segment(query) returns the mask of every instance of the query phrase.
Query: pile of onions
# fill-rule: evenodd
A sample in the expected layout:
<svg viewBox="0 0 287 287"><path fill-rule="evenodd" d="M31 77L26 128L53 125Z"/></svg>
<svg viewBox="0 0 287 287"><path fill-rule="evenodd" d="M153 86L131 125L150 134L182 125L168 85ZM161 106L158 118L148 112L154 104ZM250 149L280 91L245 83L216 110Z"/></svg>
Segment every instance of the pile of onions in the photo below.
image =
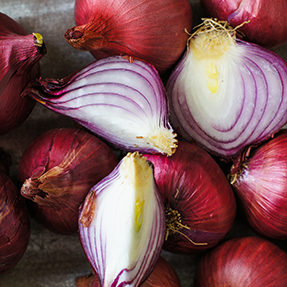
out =
<svg viewBox="0 0 287 287"><path fill-rule="evenodd" d="M112 150L103 142L93 135L84 130L73 128L57 128L48 131L42 134L30 143L30 144L25 150L19 162L18 173L19 180L23 183L21 190L21 195L30 200L29 202L33 214L36 219L52 230L59 233L68 233L77 231L78 221L78 209L91 187L111 172L117 164L116 158Z"/></svg>
<svg viewBox="0 0 287 287"><path fill-rule="evenodd" d="M161 153L170 155L175 151L177 144L176 137L168 121L167 107L165 90L162 81L154 67L147 63L137 60L131 61L119 56L115 56L93 62L85 68L61 80L39 80L38 84L26 91L47 108L72 118L93 132L117 146L130 151Z"/></svg>
<svg viewBox="0 0 287 287"><path fill-rule="evenodd" d="M159 258L154 268L151 273L147 278L139 287L180 287L179 279L174 269L163 257L159 257ZM79 277L76 280L76 287L101 287L100 282L98 276L95 274L91 274L91 275Z"/></svg>
<svg viewBox="0 0 287 287"><path fill-rule="evenodd" d="M30 236L30 225L28 213L24 199L20 195L15 185L12 181L4 172L0 171L0 273L9 270L15 266L23 256L28 244Z"/></svg>
<svg viewBox="0 0 287 287"><path fill-rule="evenodd" d="M190 31L192 23L192 13L190 4L188 0L135 0L131 1L119 0L76 0L74 13L77 26L67 30L65 37L69 44L78 49L89 50L98 59L109 56L120 55L127 55L147 61L156 67L160 72L164 72L174 64L185 50L186 42L188 36L185 30Z"/></svg>
<svg viewBox="0 0 287 287"><path fill-rule="evenodd" d="M101 286L139 286L151 272L159 257L161 251L164 238L165 223L163 206L154 179L152 166L145 158L137 152L133 153L128 153L111 173L91 189L84 202L79 215L79 232L82 246L89 261L95 273L98 274Z"/></svg>
<svg viewBox="0 0 287 287"><path fill-rule="evenodd" d="M187 253L210 248L222 240L232 226L235 215L236 205L234 195L230 185L221 169L209 154L204 150L195 144L180 141L176 152L172 157L167 157L160 155L144 155L150 161L151 161L154 167L154 175L165 207L166 221L166 239L164 244L164 248L173 252L182 252Z"/></svg>
<svg viewBox="0 0 287 287"><path fill-rule="evenodd" d="M236 39L236 31L225 22L212 19L205 19L202 24L190 38L185 56L180 61L170 77L167 86L168 95L172 112L172 117L171 121L175 129L188 140L193 139L212 153L227 158L236 156L245 147L251 144L259 143L268 138L283 127L287 120L287 66L285 61L278 55L271 51L260 46Z"/></svg>
<svg viewBox="0 0 287 287"><path fill-rule="evenodd" d="M283 130L274 138L269 140L262 145L252 150L242 154L234 164L230 173L230 179L243 206L250 224L257 232L269 237L279 239L287 239L287 131Z"/></svg>
<svg viewBox="0 0 287 287"><path fill-rule="evenodd" d="M3 13L0 13L0 98L1 103L0 108L0 133L5 133L19 125L26 119L31 112L34 106L34 101L28 97L22 97L21 94L24 89L28 84L39 76L39 61L46 51L41 34L35 33L28 35L18 23Z"/></svg>
<svg viewBox="0 0 287 287"><path fill-rule="evenodd" d="M243 33L250 41L255 42L264 46L276 46L287 42L287 23L286 18L287 4L286 0L243 0L245 1L233 0L202 0L203 4L209 13L211 17L215 17L221 20L226 20L234 27L245 23L240 29Z"/></svg>
<svg viewBox="0 0 287 287"><path fill-rule="evenodd" d="M222 286L245 287L260 287L264 286L277 287L287 287L287 254L273 243L259 237L251 236L250 237L236 238L226 241L207 254L200 260L195 277L195 287L213 287Z"/></svg>

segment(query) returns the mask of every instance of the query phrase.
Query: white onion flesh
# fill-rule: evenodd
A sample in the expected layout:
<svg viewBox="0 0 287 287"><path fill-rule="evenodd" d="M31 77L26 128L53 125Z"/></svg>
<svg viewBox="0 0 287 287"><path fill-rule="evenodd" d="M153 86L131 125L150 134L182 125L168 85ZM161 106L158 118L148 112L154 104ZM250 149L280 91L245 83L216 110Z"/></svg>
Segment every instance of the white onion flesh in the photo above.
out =
<svg viewBox="0 0 287 287"><path fill-rule="evenodd" d="M238 40L227 36L227 40L222 35L222 31L215 31L210 35L208 31L199 34L190 40L186 53L171 75L167 85L168 96L172 110L172 116L171 121L176 129L188 140L193 139L202 145L211 152L224 157L231 157L237 154L246 146L258 143L266 139L279 130L287 122L287 64L279 55L257 45ZM197 47L198 43L205 42L205 46L202 50Z"/></svg>
<svg viewBox="0 0 287 287"><path fill-rule="evenodd" d="M129 153L112 173L93 188L87 198L80 213L79 228L81 241L87 257L91 265L100 278L103 287L118 286L138 286L145 278L149 273L156 262L160 253L164 238L165 226L165 221L164 210L158 194L153 175L153 169L150 163L142 156L137 153ZM92 218L90 224L85 224L85 217L89 218L92 213ZM94 201L95 209L89 209L93 204L90 200Z"/></svg>
<svg viewBox="0 0 287 287"><path fill-rule="evenodd" d="M134 151L160 153L171 155L175 151L177 144L174 133L168 121L168 115L165 89L157 72L150 64L137 60L130 61L119 56L115 56L93 62L70 78L56 81L47 79L40 81L38 86L28 91L35 99L48 108L72 118L93 132L114 144L129 151Z"/></svg>

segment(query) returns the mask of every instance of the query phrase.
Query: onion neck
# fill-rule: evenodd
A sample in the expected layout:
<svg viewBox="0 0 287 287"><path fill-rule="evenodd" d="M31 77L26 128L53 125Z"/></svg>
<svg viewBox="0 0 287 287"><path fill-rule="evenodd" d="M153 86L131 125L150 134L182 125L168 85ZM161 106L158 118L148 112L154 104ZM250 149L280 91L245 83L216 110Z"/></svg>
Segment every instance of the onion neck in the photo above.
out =
<svg viewBox="0 0 287 287"><path fill-rule="evenodd" d="M47 195L47 193L41 189L40 190L39 185L42 183L36 178L33 179L31 178L27 179L26 179L21 188L21 195L24 197L33 201L37 201L37 198L45 199L45 198Z"/></svg>
<svg viewBox="0 0 287 287"><path fill-rule="evenodd" d="M235 29L230 26L226 21L217 21L213 19L205 19L196 32L192 34L189 40L188 45L197 59L199 60L204 59L217 59L223 56L229 49L235 45L235 35L236 37Z"/></svg>
<svg viewBox="0 0 287 287"><path fill-rule="evenodd" d="M103 27L102 26L104 25L97 25L91 21L91 25L90 23L84 25L72 27L65 32L65 38L70 45L77 49L82 50L88 50L90 51L99 49L103 48L107 46L107 42L105 36L105 31Z"/></svg>

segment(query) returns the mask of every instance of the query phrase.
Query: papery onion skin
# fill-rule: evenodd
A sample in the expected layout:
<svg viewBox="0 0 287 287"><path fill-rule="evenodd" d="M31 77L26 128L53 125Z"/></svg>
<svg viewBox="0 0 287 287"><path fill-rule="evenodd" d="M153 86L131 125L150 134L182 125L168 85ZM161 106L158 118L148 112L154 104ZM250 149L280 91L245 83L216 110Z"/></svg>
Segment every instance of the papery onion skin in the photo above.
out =
<svg viewBox="0 0 287 287"><path fill-rule="evenodd" d="M28 97L22 97L21 94L25 87L32 81L40 76L39 61L46 52L46 50L41 35L36 33L28 35L18 23L3 13L0 13L0 90L0 98L1 102L0 111L0 134L5 133L18 126L28 117L34 107L35 101Z"/></svg>
<svg viewBox="0 0 287 287"><path fill-rule="evenodd" d="M287 239L287 133L284 129L276 136L258 147L254 147L249 156L246 157L244 153L233 166L230 173L230 177L234 187L243 207L248 221L253 228L262 235L272 238L279 239Z"/></svg>
<svg viewBox="0 0 287 287"><path fill-rule="evenodd" d="M147 159L153 163L154 167L155 179L165 206L166 213L166 239L163 247L171 252L190 253L207 249L212 247L222 240L231 228L235 217L236 209L236 203L232 189L221 169L212 157L203 149L194 143L180 141L176 153L170 157L166 157L159 155L145 155ZM167 214L170 211L176 211L181 219L174 233L172 229L171 219Z"/></svg>
<svg viewBox="0 0 287 287"><path fill-rule="evenodd" d="M284 0L280 1L266 0L247 0L243 1L235 0L202 0L203 5L209 13L211 17L215 17L221 20L226 20L234 27L238 26L245 22L250 21L238 29L247 37L249 41L257 43L264 46L273 47L278 46L287 42L287 25L286 20L287 2Z"/></svg>
<svg viewBox="0 0 287 287"><path fill-rule="evenodd" d="M175 271L169 263L163 257L159 257L159 258L153 270L146 280L139 287L180 287L180 282L178 277ZM101 287L100 282L96 274L91 274L87 276L78 277L76 280L76 287Z"/></svg>
<svg viewBox="0 0 287 287"><path fill-rule="evenodd" d="M168 121L168 113L165 89L156 69L146 62L135 60L131 62L127 59L119 56L115 56L96 61L90 64L85 68L61 80L42 79L31 88L27 89L27 93L46 107L69 117L116 146L129 151L160 153L171 155L176 149L177 143L176 136Z"/></svg>
<svg viewBox="0 0 287 287"><path fill-rule="evenodd" d="M88 260L95 273L99 276L102 287L135 286L139 286L152 271L160 255L161 250L164 238L165 225L163 208L154 179L151 164L141 155L137 152L127 154L110 174L91 189L82 206L79 217L79 232L82 246Z"/></svg>
<svg viewBox="0 0 287 287"><path fill-rule="evenodd" d="M47 131L34 139L24 151L20 159L18 170L18 175L19 179L22 184L21 193L25 198L29 199L32 212L36 219L51 230L58 233L71 233L77 231L78 221L78 209L91 187L111 172L118 162L112 149L95 136L84 130L76 128L56 128Z"/></svg>
<svg viewBox="0 0 287 287"><path fill-rule="evenodd" d="M213 287L222 286L245 287L259 287L263 286L278 287L283 287L287 286L287 254L276 245L265 239L253 236L238 238L231 239L223 243L201 258L195 276L195 287Z"/></svg>
<svg viewBox="0 0 287 287"><path fill-rule="evenodd" d="M130 1L118 0L75 0L75 19L77 26L68 29L65 35L66 40L74 47L78 49L89 50L98 59L109 56L120 55L127 55L147 61L156 67L160 72L164 72L176 62L185 49L188 36L185 30L190 31L192 24L192 12L190 3L186 0L160 0L156 1L150 0L145 1L139 0Z"/></svg>
<svg viewBox="0 0 287 287"><path fill-rule="evenodd" d="M0 272L8 271L14 267L22 257L27 247L30 236L30 223L27 209L24 201L12 180L7 175L0 171Z"/></svg>
<svg viewBox="0 0 287 287"><path fill-rule="evenodd" d="M285 60L277 54L267 49L251 43L236 39L234 30L225 22L219 22L213 19L205 19L188 44L188 48L185 55L172 73L167 84L167 91L171 109L171 122L176 131L187 140L194 140L214 155L227 159L235 158L246 146L262 142L270 137L284 126L287 120L287 66Z"/></svg>

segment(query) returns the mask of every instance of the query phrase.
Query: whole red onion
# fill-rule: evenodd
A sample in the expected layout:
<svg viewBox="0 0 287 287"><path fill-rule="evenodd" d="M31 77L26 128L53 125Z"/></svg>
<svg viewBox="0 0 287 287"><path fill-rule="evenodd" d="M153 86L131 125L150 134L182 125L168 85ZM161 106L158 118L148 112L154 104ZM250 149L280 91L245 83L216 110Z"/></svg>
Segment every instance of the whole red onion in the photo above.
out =
<svg viewBox="0 0 287 287"><path fill-rule="evenodd" d="M1 103L0 108L0 133L4 133L17 126L25 120L31 112L35 102L30 97L22 97L21 94L24 89L28 84L39 76L39 61L46 51L41 34L35 33L28 35L18 23L3 13L0 13L0 98Z"/></svg>
<svg viewBox="0 0 287 287"><path fill-rule="evenodd" d="M211 16L219 19L228 21L233 27L237 26L245 22L250 21L239 28L249 40L265 46L276 46L285 43L287 40L287 23L286 18L287 4L287 0L243 0L202 0L203 4Z"/></svg>
<svg viewBox="0 0 287 287"><path fill-rule="evenodd" d="M166 240L164 244L164 248L170 251L177 252L192 252L196 250L201 250L209 248L217 244L225 236L232 226L235 215L236 207L235 199L231 188L222 170L210 155L204 150L195 144L181 141L175 154L170 157L158 155L145 155L147 159L153 163L154 167L154 175L165 205L166 217Z"/></svg>
<svg viewBox="0 0 287 287"><path fill-rule="evenodd" d="M78 210L79 206L92 186L111 172L117 163L116 157L111 149L103 142L93 135L86 131L74 128L60 128L50 130L44 133L34 140L25 150L20 160L18 173L20 181L24 182L21 190L21 194L33 202L31 206L36 217L40 221L52 230L61 233L75 232L77 230Z"/></svg>
<svg viewBox="0 0 287 287"><path fill-rule="evenodd" d="M268 237L280 239L287 239L287 131L282 131L274 138L269 140L262 145L256 148L249 154L243 153L242 157L232 166L230 179L233 185L243 206L250 224L255 230Z"/></svg>
<svg viewBox="0 0 287 287"><path fill-rule="evenodd" d="M173 268L163 257L159 257L159 258L152 272L147 278L139 287L180 287L180 282L178 276ZM101 287L100 282L98 276L95 274L91 274L91 275L79 277L76 280L76 287Z"/></svg>
<svg viewBox="0 0 287 287"><path fill-rule="evenodd" d="M75 0L75 19L77 26L67 30L65 37L69 44L78 49L89 50L97 59L109 56L120 55L127 55L144 60L150 63L162 72L171 67L178 59L185 49L188 36L185 30L190 31L192 23L192 13L190 4L188 0L144 0L135 0L131 1L119 0Z"/></svg>
<svg viewBox="0 0 287 287"><path fill-rule="evenodd" d="M245 287L260 287L264 286L273 287L287 287L287 254L273 243L259 237L251 236L249 237L237 238L226 241L206 255L200 260L195 277L195 287L213 287L222 286Z"/></svg>
<svg viewBox="0 0 287 287"><path fill-rule="evenodd" d="M9 177L1 171L0 174L0 272L8 270L14 267L18 262L20 260L26 249L30 238L30 226L28 213L24 199L20 195L15 185Z"/></svg>

